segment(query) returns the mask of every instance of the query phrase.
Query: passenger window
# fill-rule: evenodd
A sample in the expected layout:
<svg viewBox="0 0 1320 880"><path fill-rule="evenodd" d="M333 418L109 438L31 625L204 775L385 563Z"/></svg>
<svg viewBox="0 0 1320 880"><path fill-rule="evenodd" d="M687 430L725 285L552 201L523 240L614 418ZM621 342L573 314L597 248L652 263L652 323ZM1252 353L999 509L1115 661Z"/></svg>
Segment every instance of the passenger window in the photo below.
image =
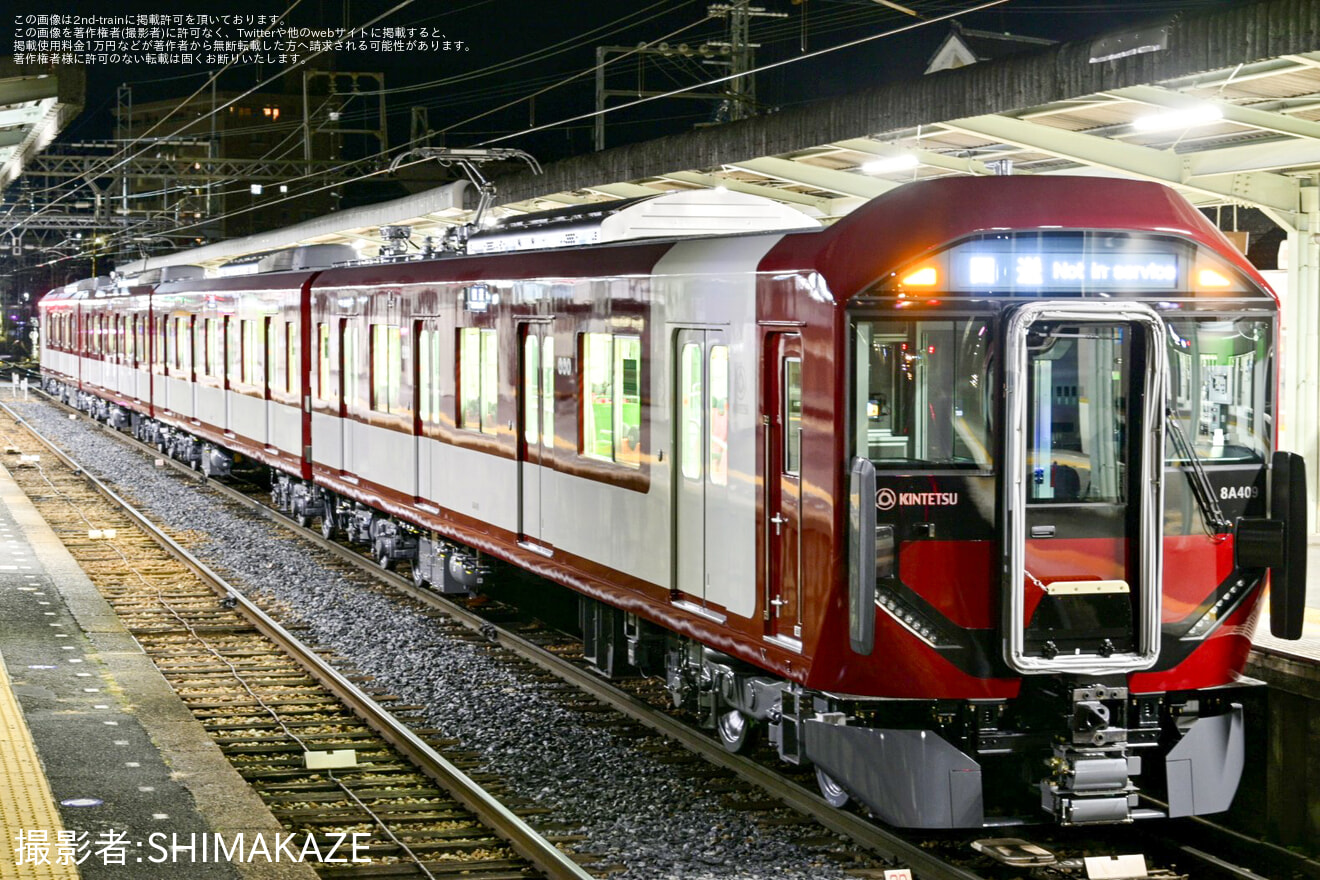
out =
<svg viewBox="0 0 1320 880"><path fill-rule="evenodd" d="M709 363L709 382L710 386L708 423L710 436L708 473L712 485L727 485L728 475L728 396L729 392L728 371L728 346L718 345L710 348Z"/></svg>
<svg viewBox="0 0 1320 880"><path fill-rule="evenodd" d="M331 402L335 399L330 379L331 373L330 327L327 323L318 323L318 338L317 346L318 356L318 371L317 396L321 401Z"/></svg>
<svg viewBox="0 0 1320 880"><path fill-rule="evenodd" d="M400 413L403 408L401 404L401 335L399 326L373 323L371 341L372 358L371 369L371 408L376 411L390 413Z"/></svg>
<svg viewBox="0 0 1320 880"><path fill-rule="evenodd" d="M265 318L263 322L265 339L265 367L263 381L263 385L269 386L269 390L274 390L272 379L279 371L281 364L281 357L285 354L284 343L284 334L280 328L280 322L276 322L274 318ZM287 375L287 364L285 371Z"/></svg>
<svg viewBox="0 0 1320 880"><path fill-rule="evenodd" d="M496 434L498 429L496 422L498 395L498 353L496 330L484 328L463 328L460 332L459 382L460 390L460 427L488 434Z"/></svg>
<svg viewBox="0 0 1320 880"><path fill-rule="evenodd" d="M248 385L260 385L260 379L258 371L258 352L264 347L260 332L261 328L260 322L253 320L241 320L241 381Z"/></svg>
<svg viewBox="0 0 1320 880"><path fill-rule="evenodd" d="M587 333L583 340L583 455L589 457L636 467L640 465L640 385L641 346L639 337L594 333Z"/></svg>
<svg viewBox="0 0 1320 880"><path fill-rule="evenodd" d="M342 359L341 394L343 403L346 408L352 408L357 401L359 362L358 328L356 323L346 322L342 325Z"/></svg>
<svg viewBox="0 0 1320 880"><path fill-rule="evenodd" d="M801 461L801 421L802 407L801 362L797 359L786 359L783 366L784 380L783 420L785 432L784 445L785 452L784 473L790 475L800 475Z"/></svg>
<svg viewBox="0 0 1320 880"><path fill-rule="evenodd" d="M542 409L542 398L544 391L540 383L541 376L540 361L540 344L537 336L529 332L524 341L524 377L523 382L524 392L524 437L527 445L534 445L539 441L538 419Z"/></svg>
<svg viewBox="0 0 1320 880"><path fill-rule="evenodd" d="M702 474L702 414L703 400L702 377L702 351L700 345L693 343L683 344L680 356L680 433L682 472L685 479L692 481L700 480Z"/></svg>

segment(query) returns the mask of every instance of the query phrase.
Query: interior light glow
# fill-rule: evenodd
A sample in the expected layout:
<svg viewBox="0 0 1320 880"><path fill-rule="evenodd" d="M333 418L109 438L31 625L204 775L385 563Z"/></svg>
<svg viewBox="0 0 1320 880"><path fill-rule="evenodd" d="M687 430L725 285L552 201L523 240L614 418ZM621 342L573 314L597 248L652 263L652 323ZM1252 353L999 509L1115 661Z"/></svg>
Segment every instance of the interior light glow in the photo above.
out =
<svg viewBox="0 0 1320 880"><path fill-rule="evenodd" d="M1223 118L1223 112L1217 107L1209 104L1177 110L1168 110L1136 118L1132 122L1132 127L1137 131L1152 132L1184 129L1216 122Z"/></svg>
<svg viewBox="0 0 1320 880"><path fill-rule="evenodd" d="M975 285L994 285L997 279L997 261L995 256L973 256L968 259L968 277L970 282Z"/></svg>
<svg viewBox="0 0 1320 880"><path fill-rule="evenodd" d="M902 284L909 286L933 286L937 283L938 277L937 270L932 266L925 266L907 274L902 280Z"/></svg>
<svg viewBox="0 0 1320 880"><path fill-rule="evenodd" d="M878 158L867 162L860 166L860 170L866 174L883 174L913 169L921 163L915 155L908 153L904 153L895 156Z"/></svg>
<svg viewBox="0 0 1320 880"><path fill-rule="evenodd" d="M1221 273L1213 269L1204 268L1199 270L1198 275L1198 282L1199 286L1209 288L1226 288L1232 286L1232 281L1227 277Z"/></svg>

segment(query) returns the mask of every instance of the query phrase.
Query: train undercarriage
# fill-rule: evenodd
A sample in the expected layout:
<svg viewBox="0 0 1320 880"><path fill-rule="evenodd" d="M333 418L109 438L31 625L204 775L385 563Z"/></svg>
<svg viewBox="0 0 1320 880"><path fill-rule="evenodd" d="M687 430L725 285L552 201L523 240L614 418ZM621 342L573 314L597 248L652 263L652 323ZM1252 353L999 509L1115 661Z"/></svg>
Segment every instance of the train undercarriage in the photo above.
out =
<svg viewBox="0 0 1320 880"><path fill-rule="evenodd" d="M814 768L821 796L838 808L855 800L885 822L902 827L960 828L1048 821L1071 825L1131 822L1143 818L1208 814L1229 808L1245 762L1243 712L1238 687L1180 693L1132 694L1123 676L1027 676L1020 696L1012 700L892 700L833 694L808 689L608 605L578 596L578 620L586 661L610 679L644 675L663 678L674 707L690 712L731 752L746 751L762 739L785 763ZM381 569L408 562L414 583L447 595L469 594L485 587L492 565L483 554L292 475L269 468L271 505L307 528L319 518L322 534L366 546ZM185 431L47 378L45 389L58 399L208 476L230 476L241 457Z"/></svg>

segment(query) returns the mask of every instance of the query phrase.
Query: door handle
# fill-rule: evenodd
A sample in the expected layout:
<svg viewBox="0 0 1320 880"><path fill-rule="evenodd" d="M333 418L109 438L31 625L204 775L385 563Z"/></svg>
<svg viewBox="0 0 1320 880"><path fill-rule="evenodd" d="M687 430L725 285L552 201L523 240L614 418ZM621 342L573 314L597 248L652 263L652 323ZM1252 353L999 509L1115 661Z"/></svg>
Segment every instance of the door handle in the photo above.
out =
<svg viewBox="0 0 1320 880"><path fill-rule="evenodd" d="M769 520L774 525L776 536L781 536L781 528L783 524L789 522L788 518L778 513Z"/></svg>

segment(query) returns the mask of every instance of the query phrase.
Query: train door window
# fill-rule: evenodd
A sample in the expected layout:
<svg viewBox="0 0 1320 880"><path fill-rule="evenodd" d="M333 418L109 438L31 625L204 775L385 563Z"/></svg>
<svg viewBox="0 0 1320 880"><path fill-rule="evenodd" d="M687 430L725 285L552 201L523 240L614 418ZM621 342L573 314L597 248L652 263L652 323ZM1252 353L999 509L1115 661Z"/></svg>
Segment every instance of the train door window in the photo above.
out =
<svg viewBox="0 0 1320 880"><path fill-rule="evenodd" d="M554 337L546 335L542 340L540 364L541 364L542 422L542 431L541 442L544 448L552 449L554 445L554 382L555 372Z"/></svg>
<svg viewBox="0 0 1320 880"><path fill-rule="evenodd" d="M432 374L431 341L433 335L432 331L423 327L418 334L417 366L418 370L417 384L418 392L418 419L422 422L428 422L431 418L431 390L434 383Z"/></svg>
<svg viewBox="0 0 1320 880"><path fill-rule="evenodd" d="M358 336L358 326L355 320L350 318L344 323L342 335L342 344L343 348L342 357L343 364L342 391L342 399L345 407L353 407L357 400L360 357L360 350Z"/></svg>
<svg viewBox="0 0 1320 880"><path fill-rule="evenodd" d="M680 409L680 437L683 477L691 482L702 478L702 419L701 413L703 404L702 371L702 347L695 343L683 344L680 354L679 377Z"/></svg>
<svg viewBox="0 0 1320 880"><path fill-rule="evenodd" d="M167 319L162 316L156 319L155 345L153 361L159 367L163 367L168 363L167 342L168 338L167 329Z"/></svg>
<svg viewBox="0 0 1320 880"><path fill-rule="evenodd" d="M284 345L284 334L279 322L269 316L263 320L263 329L265 345L264 360L264 372L263 385L267 391L274 390L274 380L282 366L281 361L285 352Z"/></svg>
<svg viewBox="0 0 1320 880"><path fill-rule="evenodd" d="M784 399L782 409L784 416L784 473L797 476L801 471L802 413L802 381L801 360L794 358L790 358L783 361L783 387Z"/></svg>
<svg viewBox="0 0 1320 880"><path fill-rule="evenodd" d="M298 323L291 321L284 323L285 333L285 355L284 390L291 394L297 395L301 390L299 386L301 369L301 361L299 348Z"/></svg>
<svg viewBox="0 0 1320 880"><path fill-rule="evenodd" d="M1032 503L1100 502L1117 504L1125 501L1128 411L1126 393L1133 356L1131 325L1065 324L1051 322L1034 325L1028 337L1028 466L1032 469L1027 498Z"/></svg>
<svg viewBox="0 0 1320 880"><path fill-rule="evenodd" d="M174 318L171 322L170 330L167 332L166 345L166 364L169 369L177 368L178 362L178 340L179 318Z"/></svg>
<svg viewBox="0 0 1320 880"><path fill-rule="evenodd" d="M325 323L317 323L317 353L318 371L317 394L318 399L322 401L333 402L335 398L334 389L331 383L331 373L330 326Z"/></svg>
<svg viewBox="0 0 1320 880"><path fill-rule="evenodd" d="M135 363L136 353L136 340L137 318L135 315L124 319L124 347L124 363L132 367Z"/></svg>
<svg viewBox="0 0 1320 880"><path fill-rule="evenodd" d="M371 408L377 412L396 413L401 412L401 373L402 369L401 330L397 325L373 324L371 328Z"/></svg>
<svg viewBox="0 0 1320 880"><path fill-rule="evenodd" d="M135 320L136 350L136 357L140 365L148 359L148 350L146 342L147 338L147 319L143 316L138 316Z"/></svg>
<svg viewBox="0 0 1320 880"><path fill-rule="evenodd" d="M711 485L728 485L728 409L729 399L728 346L716 345L711 347L709 355L709 404L708 423L710 435L708 457L708 472Z"/></svg>
<svg viewBox="0 0 1320 880"><path fill-rule="evenodd" d="M523 355L524 373L523 386L526 391L524 398L524 431L526 444L533 447L539 440L538 422L542 407L545 390L540 383L542 375L540 361L541 348L538 338L534 332L528 332L524 340L524 351Z"/></svg>

